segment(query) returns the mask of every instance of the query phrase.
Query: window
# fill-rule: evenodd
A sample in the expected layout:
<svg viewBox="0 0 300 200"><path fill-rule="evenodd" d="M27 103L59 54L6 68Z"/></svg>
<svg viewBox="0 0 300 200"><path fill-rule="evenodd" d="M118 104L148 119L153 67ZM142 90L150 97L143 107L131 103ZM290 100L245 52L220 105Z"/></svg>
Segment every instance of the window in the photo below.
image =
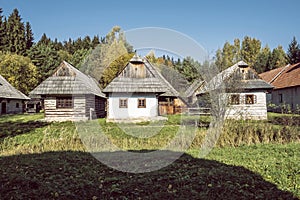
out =
<svg viewBox="0 0 300 200"><path fill-rule="evenodd" d="M283 94L279 94L279 103L283 103Z"/></svg>
<svg viewBox="0 0 300 200"><path fill-rule="evenodd" d="M128 106L128 99L119 99L119 108L127 108Z"/></svg>
<svg viewBox="0 0 300 200"><path fill-rule="evenodd" d="M254 95L245 95L245 104L255 104L256 102L256 96Z"/></svg>
<svg viewBox="0 0 300 200"><path fill-rule="evenodd" d="M138 108L146 108L146 99L145 98L142 98L138 99Z"/></svg>
<svg viewBox="0 0 300 200"><path fill-rule="evenodd" d="M238 94L234 94L230 96L230 100L229 101L231 105L236 105L240 104L240 95Z"/></svg>
<svg viewBox="0 0 300 200"><path fill-rule="evenodd" d="M73 101L72 97L57 97L56 100L56 108L73 108Z"/></svg>
<svg viewBox="0 0 300 200"><path fill-rule="evenodd" d="M16 103L16 108L19 108L19 103Z"/></svg>

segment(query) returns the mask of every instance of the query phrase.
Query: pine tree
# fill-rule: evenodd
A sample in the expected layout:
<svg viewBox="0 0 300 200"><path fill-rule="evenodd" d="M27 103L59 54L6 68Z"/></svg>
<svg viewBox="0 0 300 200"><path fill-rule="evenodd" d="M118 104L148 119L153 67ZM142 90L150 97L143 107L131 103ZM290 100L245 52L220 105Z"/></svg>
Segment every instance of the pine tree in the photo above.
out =
<svg viewBox="0 0 300 200"><path fill-rule="evenodd" d="M29 50L32 46L34 42L33 43L34 39L34 38L30 23L28 22L26 22L26 33L25 31L26 35L26 49Z"/></svg>
<svg viewBox="0 0 300 200"><path fill-rule="evenodd" d="M270 66L271 52L270 48L267 46L265 46L258 55L256 61L254 65L254 69L255 69L257 73L261 73L266 71L269 70Z"/></svg>
<svg viewBox="0 0 300 200"><path fill-rule="evenodd" d="M92 42L92 48L94 48L98 45L100 44L100 40L98 35L96 36L94 36Z"/></svg>
<svg viewBox="0 0 300 200"><path fill-rule="evenodd" d="M46 45L50 45L52 43L50 37L49 39L45 33L44 33L39 41L38 41L37 45L43 45L41 44Z"/></svg>
<svg viewBox="0 0 300 200"><path fill-rule="evenodd" d="M5 51L6 49L6 23L4 18L3 20L3 14L2 16L3 11L1 7L0 10L0 51Z"/></svg>
<svg viewBox="0 0 300 200"><path fill-rule="evenodd" d="M9 17L7 21L7 26L8 46L8 51L22 55L25 53L26 47L25 31L24 22L23 24L20 14L19 16L19 11L16 9L14 9L12 14Z"/></svg>
<svg viewBox="0 0 300 200"><path fill-rule="evenodd" d="M30 57L32 61L33 64L37 67L38 73L39 74L38 81L39 83L47 78L52 74L54 69L59 65L62 60L59 56L58 51L55 50L53 44L46 45L41 43L33 46L32 47L28 52L28 57Z"/></svg>
<svg viewBox="0 0 300 200"><path fill-rule="evenodd" d="M300 62L300 47L295 37L294 36L290 44L289 45L287 53L287 57L288 61L290 64L294 64Z"/></svg>
<svg viewBox="0 0 300 200"><path fill-rule="evenodd" d="M92 42L90 37L88 36L86 36L82 41L82 48L85 49L90 49L92 46Z"/></svg>
<svg viewBox="0 0 300 200"><path fill-rule="evenodd" d="M64 50L64 47L62 43L57 40L59 39L55 38L53 44L54 48L56 51L63 50Z"/></svg>
<svg viewBox="0 0 300 200"><path fill-rule="evenodd" d="M71 54L73 54L75 52L74 43L74 42L70 37L68 41L64 41L64 46L65 50L69 52Z"/></svg>

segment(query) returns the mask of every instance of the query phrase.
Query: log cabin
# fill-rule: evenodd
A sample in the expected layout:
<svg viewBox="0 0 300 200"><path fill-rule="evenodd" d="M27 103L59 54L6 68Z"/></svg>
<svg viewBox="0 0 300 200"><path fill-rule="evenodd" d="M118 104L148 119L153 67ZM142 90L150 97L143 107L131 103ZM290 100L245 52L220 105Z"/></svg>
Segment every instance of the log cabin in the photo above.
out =
<svg viewBox="0 0 300 200"><path fill-rule="evenodd" d="M7 114L16 114L23 113L24 109L24 104L25 102L30 100L30 98L12 86L5 78L0 75L0 104L1 106L0 115Z"/></svg>
<svg viewBox="0 0 300 200"><path fill-rule="evenodd" d="M45 80L32 91L29 94L33 96L40 96L43 100L45 120L50 121L77 121L105 117L106 113L105 109L106 99L105 94L102 93L95 79L83 73L64 60L56 69L53 74Z"/></svg>

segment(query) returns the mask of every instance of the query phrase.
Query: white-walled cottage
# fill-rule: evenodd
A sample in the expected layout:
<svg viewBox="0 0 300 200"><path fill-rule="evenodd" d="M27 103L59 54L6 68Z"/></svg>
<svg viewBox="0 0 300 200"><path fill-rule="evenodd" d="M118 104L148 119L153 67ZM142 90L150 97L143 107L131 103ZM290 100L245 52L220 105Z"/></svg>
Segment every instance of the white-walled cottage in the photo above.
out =
<svg viewBox="0 0 300 200"><path fill-rule="evenodd" d="M103 91L108 97L107 119L112 121L141 119L146 120L158 119L159 114L159 95L166 94L173 97L179 96L177 92L164 78L158 71L157 69L148 62L146 58L141 59L138 55L134 55L117 77L112 80Z"/></svg>
<svg viewBox="0 0 300 200"><path fill-rule="evenodd" d="M213 95L217 94L221 100L219 106L224 107L224 114L226 118L239 119L249 119L262 120L267 119L267 114L266 93L274 88L265 81L260 78L254 69L250 68L245 62L241 61L218 74L209 82L204 84L201 91L197 94L200 106L203 107L207 106L206 102L211 101L209 97L209 92L219 91ZM210 102L211 105L215 102ZM223 109L219 107L220 111Z"/></svg>

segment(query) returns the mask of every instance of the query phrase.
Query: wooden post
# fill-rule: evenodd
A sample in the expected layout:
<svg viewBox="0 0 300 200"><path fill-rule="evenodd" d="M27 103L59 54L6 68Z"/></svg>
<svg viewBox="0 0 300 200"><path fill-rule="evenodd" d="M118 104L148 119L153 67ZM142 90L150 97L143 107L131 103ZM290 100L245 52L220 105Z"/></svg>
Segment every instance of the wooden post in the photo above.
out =
<svg viewBox="0 0 300 200"><path fill-rule="evenodd" d="M90 120L92 120L93 111L96 111L92 108L90 108Z"/></svg>

